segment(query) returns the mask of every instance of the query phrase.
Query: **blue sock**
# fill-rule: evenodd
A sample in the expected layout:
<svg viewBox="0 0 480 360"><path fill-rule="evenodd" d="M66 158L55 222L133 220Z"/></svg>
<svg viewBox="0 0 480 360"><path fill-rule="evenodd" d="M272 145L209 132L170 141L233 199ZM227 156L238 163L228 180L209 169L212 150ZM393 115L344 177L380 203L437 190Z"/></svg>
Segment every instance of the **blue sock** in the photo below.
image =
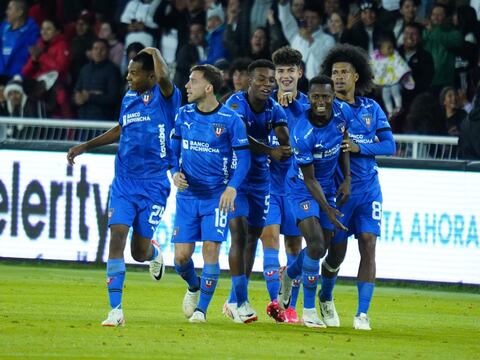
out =
<svg viewBox="0 0 480 360"><path fill-rule="evenodd" d="M235 292L235 288L233 280L233 275L232 277L232 283L228 300L228 303L237 303L236 293Z"/></svg>
<svg viewBox="0 0 480 360"><path fill-rule="evenodd" d="M304 309L310 309L315 308L315 301L316 291L318 283L318 279L320 267L320 259L316 260L312 259L305 253L302 270L302 280L304 295Z"/></svg>
<svg viewBox="0 0 480 360"><path fill-rule="evenodd" d="M332 297L334 287L336 282L337 276L335 276L332 278L328 278L324 276L322 276L321 283L321 290L319 295L320 299L321 302L330 301L332 300L333 296Z"/></svg>
<svg viewBox="0 0 480 360"><path fill-rule="evenodd" d="M121 308L122 296L125 277L125 271L126 271L124 258L120 259L108 259L107 264L107 285L110 304L111 308Z"/></svg>
<svg viewBox="0 0 480 360"><path fill-rule="evenodd" d="M270 301L276 300L277 298L280 286L278 271L280 266L279 259L279 250L268 248L264 249L263 266L264 271L263 272L264 278L266 282L266 286L270 297Z"/></svg>
<svg viewBox="0 0 480 360"><path fill-rule="evenodd" d="M247 279L245 274L241 275L232 276L232 283L236 298L236 302L238 307L242 305L244 302L248 300L247 289Z"/></svg>
<svg viewBox="0 0 480 360"><path fill-rule="evenodd" d="M154 258L158 255L158 251L156 247L154 246L152 245L154 244L150 244L150 246L152 249L152 255L150 259L148 260L150 261L154 259L156 259Z"/></svg>
<svg viewBox="0 0 480 360"><path fill-rule="evenodd" d="M212 264L206 264L205 262L201 276L200 285L201 290L199 300L197 307L200 310L205 314L214 293L215 289L217 285L220 272L220 268L218 263Z"/></svg>
<svg viewBox="0 0 480 360"><path fill-rule="evenodd" d="M301 276L297 276L294 280L293 278L292 286L292 290L291 299L289 307L295 309L296 307L297 302L299 293L301 280ZM296 261L298 255L287 253L287 266L289 266Z"/></svg>
<svg viewBox="0 0 480 360"><path fill-rule="evenodd" d="M358 307L356 316L357 316L361 313L363 313L367 314L373 294L374 289L375 285L374 283L367 282L363 282L359 281L361 282L357 282L358 296Z"/></svg>
<svg viewBox="0 0 480 360"><path fill-rule="evenodd" d="M306 252L306 248L304 248L299 254L294 262L289 266L288 265L287 272L288 276L292 279L296 278L302 274L302 268L304 259Z"/></svg>
<svg viewBox="0 0 480 360"><path fill-rule="evenodd" d="M190 291L196 291L198 290L200 286L198 277L195 270L193 261L191 258L188 262L182 265L175 264L174 263L176 272L187 282Z"/></svg>

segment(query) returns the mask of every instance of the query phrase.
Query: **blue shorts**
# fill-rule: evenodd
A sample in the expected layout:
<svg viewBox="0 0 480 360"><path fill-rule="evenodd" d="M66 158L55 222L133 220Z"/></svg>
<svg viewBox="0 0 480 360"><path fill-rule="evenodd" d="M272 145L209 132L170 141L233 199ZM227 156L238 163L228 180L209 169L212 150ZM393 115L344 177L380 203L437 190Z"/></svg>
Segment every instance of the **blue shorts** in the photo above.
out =
<svg viewBox="0 0 480 360"><path fill-rule="evenodd" d="M378 187L370 191L351 195L348 201L339 210L345 215L339 219L345 226L349 228L349 232L341 231L336 232L334 237L331 243L339 243L347 240L350 235L354 234L358 238L359 233L374 233L377 237L381 235L382 204L383 200L382 196L381 189Z"/></svg>
<svg viewBox="0 0 480 360"><path fill-rule="evenodd" d="M226 240L228 235L228 222L229 218L228 214L218 209L220 197L216 197L211 199L200 199L181 197L177 196L176 201L176 211L172 241L174 243L194 243L198 241L207 241L222 242Z"/></svg>
<svg viewBox="0 0 480 360"><path fill-rule="evenodd" d="M296 220L294 211L287 198L287 196L284 196L271 194L270 199L270 203L267 218L264 226L275 225L280 225L280 233L287 236L300 236L301 234L296 224Z"/></svg>
<svg viewBox="0 0 480 360"><path fill-rule="evenodd" d="M162 180L142 180L125 177L115 177L112 184L109 202L108 221L108 226L120 224L133 227L133 232L147 239L151 239L160 221L165 209L167 199L170 192L170 183L166 175Z"/></svg>
<svg viewBox="0 0 480 360"><path fill-rule="evenodd" d="M243 217L247 217L248 225L254 227L263 228L269 211L270 197L269 188L264 187L260 189L250 188L245 191L239 191L235 201L235 210L230 214L230 218Z"/></svg>

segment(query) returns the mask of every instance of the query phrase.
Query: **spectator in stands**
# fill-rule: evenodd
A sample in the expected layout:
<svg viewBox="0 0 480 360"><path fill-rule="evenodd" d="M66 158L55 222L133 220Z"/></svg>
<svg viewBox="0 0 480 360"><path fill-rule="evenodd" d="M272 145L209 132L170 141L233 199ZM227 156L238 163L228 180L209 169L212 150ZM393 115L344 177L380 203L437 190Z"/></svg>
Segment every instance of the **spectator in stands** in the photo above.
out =
<svg viewBox="0 0 480 360"><path fill-rule="evenodd" d="M83 66L88 63L89 59L87 53L91 48L95 37L93 31L94 17L93 13L83 9L75 24L75 34L70 43L70 47L72 55L72 59L70 67L70 74L72 83L74 84Z"/></svg>
<svg viewBox="0 0 480 360"><path fill-rule="evenodd" d="M412 103L407 118L407 133L425 135L446 135L445 123L440 119L443 119L442 110L438 103L438 100L428 91L417 96Z"/></svg>
<svg viewBox="0 0 480 360"><path fill-rule="evenodd" d="M403 105L401 91L402 85L408 89L413 89L415 84L411 75L411 70L406 62L400 55L395 48L395 40L393 36L384 35L379 39L378 50L374 50L371 58L374 77L374 84L381 87L382 94L382 98L389 120L400 111Z"/></svg>
<svg viewBox="0 0 480 360"><path fill-rule="evenodd" d="M134 42L141 42L146 48L154 45L155 41L154 35L158 26L154 19L154 15L161 1L162 0L130 0L127 4L121 16L120 21L127 26L127 35L125 38L125 46L127 46Z"/></svg>
<svg viewBox="0 0 480 360"><path fill-rule="evenodd" d="M192 23L190 26L190 42L182 47L178 52L176 69L174 78L174 82L182 93L183 104L187 102L186 91L185 86L189 80L189 76L191 67L206 60L207 51L205 39L205 29L202 23Z"/></svg>
<svg viewBox="0 0 480 360"><path fill-rule="evenodd" d="M474 76L474 71L478 64L479 57L478 47L479 41L479 22L477 21L475 9L470 6L465 5L457 8L453 16L453 23L463 36L463 43L460 49L456 52L455 63L455 87L465 92L469 100L471 100L475 91L476 83L478 80L478 76Z"/></svg>
<svg viewBox="0 0 480 360"><path fill-rule="evenodd" d="M221 72L222 76L222 83L216 94L217 99L220 99L227 94L231 92L233 88L232 79L230 73L230 62L224 59L221 59L216 61L213 65L218 68Z"/></svg>
<svg viewBox="0 0 480 360"><path fill-rule="evenodd" d="M73 116L70 103L70 96L68 92L69 79L68 72L71 59L71 55L69 45L61 32L59 24L52 20L44 20L41 26L41 37L35 46L29 48L30 58L22 70L22 75L27 79L36 80L35 87L38 99L51 98L51 101L45 101L52 106L48 106L47 113L48 117L71 119ZM39 84L41 77L49 73L50 78L56 76L56 79L48 90L43 83L44 88L39 89L42 85Z"/></svg>
<svg viewBox="0 0 480 360"><path fill-rule="evenodd" d="M400 0L400 17L396 21L393 28L393 32L395 36L396 41L396 45L399 47L403 45L404 39L403 41L403 36L404 30L406 25L413 23L416 19L418 6L420 1L418 0Z"/></svg>
<svg viewBox="0 0 480 360"><path fill-rule="evenodd" d="M103 39L98 39L94 41L91 52L92 58L91 62L85 65L82 69L75 87L74 98L74 102L77 107L79 119L92 120L115 120L118 112L121 83L120 74L118 69L108 58L108 43Z"/></svg>
<svg viewBox="0 0 480 360"><path fill-rule="evenodd" d="M279 0L279 18L282 24L282 28L285 36L289 42L291 47L301 52L303 56L303 60L306 66L305 75L308 80L320 73L320 66L329 50L335 45L335 41L333 37L323 31L321 26L322 18L322 11L318 4L314 3L306 3L304 19L305 19L305 25L300 27L297 24L295 19L292 14L287 0Z"/></svg>
<svg viewBox="0 0 480 360"><path fill-rule="evenodd" d="M4 93L5 88L9 80L9 77L2 75L0 75L0 116L8 116L6 99ZM2 136L0 136L1 140Z"/></svg>
<svg viewBox="0 0 480 360"><path fill-rule="evenodd" d="M327 29L328 33L334 37L336 43L339 43L342 35L346 28L346 19L341 12L333 12L330 16L327 22Z"/></svg>
<svg viewBox="0 0 480 360"><path fill-rule="evenodd" d="M348 43L352 45L361 47L370 54L372 53L378 41L378 37L381 35L382 31L377 22L377 10L373 1L371 0L362 0L359 6L360 10L360 21L342 33L341 42L344 43Z"/></svg>
<svg viewBox="0 0 480 360"><path fill-rule="evenodd" d="M467 160L480 160L480 108L476 107L470 112L465 120L460 126L459 141L458 140L459 158Z"/></svg>
<svg viewBox="0 0 480 360"><path fill-rule="evenodd" d="M460 125L464 120L467 116L467 112L460 107L457 90L453 87L446 87L441 90L439 98L439 102L443 109L446 129L448 134L454 136L458 136L460 131Z"/></svg>
<svg viewBox="0 0 480 360"><path fill-rule="evenodd" d="M110 22L103 22L100 26L99 32L98 33L98 37L107 40L109 45L109 58L120 70L124 57L124 44L118 40L117 36L118 36L114 23Z"/></svg>
<svg viewBox="0 0 480 360"><path fill-rule="evenodd" d="M228 51L224 45L223 41L225 29L225 15L222 6L219 4L213 7L209 8L207 12L207 24L206 29L208 33L207 38L208 50L207 54L207 58L204 63L213 65L217 60L230 58Z"/></svg>
<svg viewBox="0 0 480 360"><path fill-rule="evenodd" d="M226 101L233 93L241 91L247 91L249 84L249 80L248 67L252 60L251 58L245 57L241 57L235 59L232 63L229 70L231 81L232 79L233 88L230 92L226 93L220 100L220 102L225 103Z"/></svg>
<svg viewBox="0 0 480 360"><path fill-rule="evenodd" d="M437 3L433 6L430 17L430 20L423 33L423 40L424 48L431 53L433 58L435 71L432 83L432 91L436 97L444 86L454 86L455 64L455 52L459 50L462 44L463 39L461 33L449 24L447 22L447 12L445 6Z"/></svg>
<svg viewBox="0 0 480 360"><path fill-rule="evenodd" d="M10 77L20 73L22 68L28 60L28 48L35 45L39 37L39 27L28 15L28 6L26 0L11 0L8 4L6 12L6 20L0 24L0 48L2 52L0 58L0 75L6 75Z"/></svg>

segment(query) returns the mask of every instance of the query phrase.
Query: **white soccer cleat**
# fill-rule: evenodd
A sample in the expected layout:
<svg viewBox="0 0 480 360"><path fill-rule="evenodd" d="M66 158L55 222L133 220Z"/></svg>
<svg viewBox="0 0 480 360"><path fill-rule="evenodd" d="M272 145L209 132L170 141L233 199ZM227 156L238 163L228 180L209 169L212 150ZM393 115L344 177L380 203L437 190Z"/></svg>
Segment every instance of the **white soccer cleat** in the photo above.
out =
<svg viewBox="0 0 480 360"><path fill-rule="evenodd" d="M290 302L291 298L292 286L292 279L288 276L287 271L287 266L282 266L284 267L280 267L279 271L280 281L280 287L278 295L278 302L280 307L285 310L289 307Z"/></svg>
<svg viewBox="0 0 480 360"><path fill-rule="evenodd" d="M189 320L190 323L204 323L206 322L206 318L205 314L201 311L197 310L195 310Z"/></svg>
<svg viewBox="0 0 480 360"><path fill-rule="evenodd" d="M158 254L155 258L151 260L149 264L149 268L150 274L153 280L158 281L162 278L165 272L165 266L159 244L154 240L151 240L151 244L157 249L158 253Z"/></svg>
<svg viewBox="0 0 480 360"><path fill-rule="evenodd" d="M224 315L232 320L237 323L242 323L242 322L239 317L238 313L237 304L235 303L230 303L226 301L223 306L223 307L222 311Z"/></svg>
<svg viewBox="0 0 480 360"><path fill-rule="evenodd" d="M125 321L122 309L117 309L115 308L110 311L107 317L101 324L103 326L115 327L119 326L123 326L125 323Z"/></svg>
<svg viewBox="0 0 480 360"><path fill-rule="evenodd" d="M371 330L369 319L366 313L360 313L359 315L354 317L353 326L354 329L361 330Z"/></svg>
<svg viewBox="0 0 480 360"><path fill-rule="evenodd" d="M258 319L257 315L255 311L251 306L248 301L246 301L237 309L238 311L238 315L241 322L245 323L249 323L257 321Z"/></svg>
<svg viewBox="0 0 480 360"><path fill-rule="evenodd" d="M186 293L183 300L183 307L182 305L184 315L188 318L192 316L196 309L200 293L200 289L196 290L198 291L193 292L187 289Z"/></svg>
<svg viewBox="0 0 480 360"><path fill-rule="evenodd" d="M334 304L333 300L331 301L320 302L320 310L324 323L329 327L338 327L340 326L340 322L339 317Z"/></svg>
<svg viewBox="0 0 480 360"><path fill-rule="evenodd" d="M318 316L317 310L315 308L311 309L305 309L304 307L303 311L302 322L306 327L315 328L324 328L328 327L325 324Z"/></svg>

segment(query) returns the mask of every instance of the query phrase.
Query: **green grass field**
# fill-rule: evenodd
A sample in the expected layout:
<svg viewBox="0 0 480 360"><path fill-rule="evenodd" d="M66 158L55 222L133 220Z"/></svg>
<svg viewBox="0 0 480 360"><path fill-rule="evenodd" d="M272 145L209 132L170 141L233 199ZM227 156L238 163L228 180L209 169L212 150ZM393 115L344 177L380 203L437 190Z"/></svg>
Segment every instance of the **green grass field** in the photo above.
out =
<svg viewBox="0 0 480 360"><path fill-rule="evenodd" d="M480 359L480 294L388 287L377 287L370 313L373 330L368 332L351 329L357 299L355 286L349 285L338 285L335 291L336 304L342 323L341 328L311 329L300 326L273 323L264 313L268 295L262 281L252 281L250 285L250 301L259 314L259 322L249 325L235 324L222 315L221 309L229 288L229 278L222 278L210 307L206 324L189 324L180 310L186 285L177 275L170 273L158 284L150 280L147 269L128 271L123 304L127 326L120 328L104 328L99 325L109 311L105 283L105 271L88 266L84 269L61 266L21 265L0 263L0 359L255 359Z"/></svg>

